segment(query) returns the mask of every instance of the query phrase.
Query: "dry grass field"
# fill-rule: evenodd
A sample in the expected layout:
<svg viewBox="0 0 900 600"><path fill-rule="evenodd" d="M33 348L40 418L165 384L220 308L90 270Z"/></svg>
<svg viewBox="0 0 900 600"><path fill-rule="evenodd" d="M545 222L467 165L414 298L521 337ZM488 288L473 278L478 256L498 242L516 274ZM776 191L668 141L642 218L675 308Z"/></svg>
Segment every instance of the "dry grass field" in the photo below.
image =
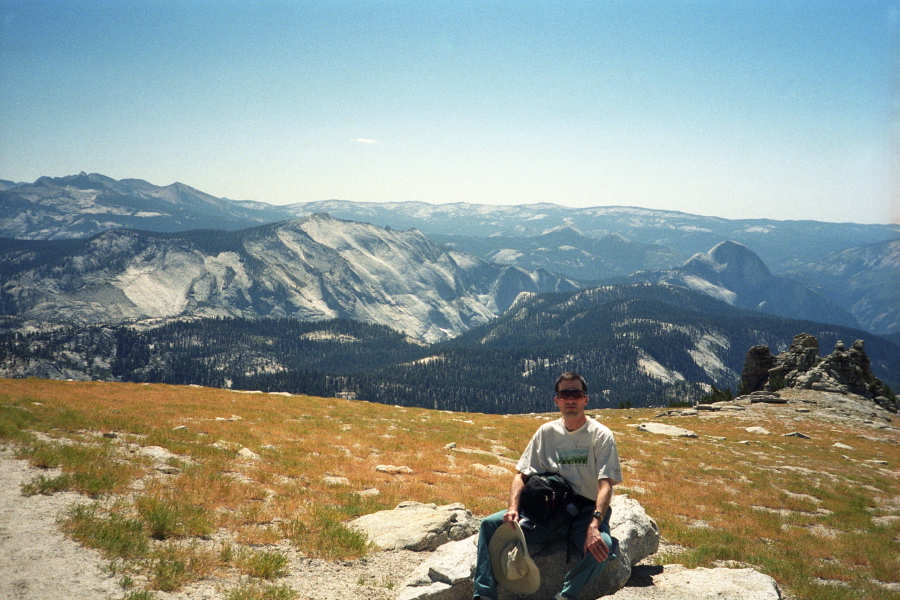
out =
<svg viewBox="0 0 900 600"><path fill-rule="evenodd" d="M513 465L539 422L554 415L494 416L397 407L356 401L161 385L0 379L0 442L16 448L17 455L48 471L23 487L22 494L51 494L59 490L77 490L91 500L68 514L60 524L69 536L101 551L121 578L126 599L154 599L154 590L172 591L199 577L239 571L244 583L228 590L228 600L295 597L278 582L287 560L270 545L287 539L305 556L337 560L362 556L373 550L345 523L355 516L393 507L405 500L446 504L460 502L479 516L504 508ZM658 523L668 550L653 557L659 563L681 563L688 566L749 565L775 578L788 596L805 600L900 599L900 420L858 417L836 407L823 408L800 394L788 405L753 405L740 412L702 412L698 415L659 417L660 409L588 411L616 433L626 477L618 491L635 497ZM694 430L696 438L671 438L637 430L636 425L652 419ZM377 470L380 465L406 466L410 472L394 474ZM747 432L750 426L763 426L769 434ZM797 431L810 438L785 435Z"/></svg>

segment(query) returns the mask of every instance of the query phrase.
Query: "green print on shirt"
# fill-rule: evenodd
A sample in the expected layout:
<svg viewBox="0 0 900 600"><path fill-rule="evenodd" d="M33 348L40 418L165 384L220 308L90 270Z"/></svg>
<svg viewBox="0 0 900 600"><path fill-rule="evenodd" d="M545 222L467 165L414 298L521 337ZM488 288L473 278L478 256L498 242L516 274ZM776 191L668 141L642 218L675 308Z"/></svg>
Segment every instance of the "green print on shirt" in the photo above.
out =
<svg viewBox="0 0 900 600"><path fill-rule="evenodd" d="M561 465L568 464L587 464L588 456L588 450L585 448L572 448L568 449L561 449L557 450L557 463Z"/></svg>

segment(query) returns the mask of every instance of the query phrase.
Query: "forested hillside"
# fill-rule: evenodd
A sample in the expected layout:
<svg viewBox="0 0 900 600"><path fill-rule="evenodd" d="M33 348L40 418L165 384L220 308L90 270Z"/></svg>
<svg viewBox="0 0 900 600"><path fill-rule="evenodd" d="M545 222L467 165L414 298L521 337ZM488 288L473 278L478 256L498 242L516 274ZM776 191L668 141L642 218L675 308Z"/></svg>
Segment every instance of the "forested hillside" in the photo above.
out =
<svg viewBox="0 0 900 600"><path fill-rule="evenodd" d="M698 292L664 284L601 287L568 294L546 294L523 297L503 316L450 341L426 347L387 327L345 320L306 322L289 319L252 320L229 318L178 320L154 327L50 326L40 330L10 318L0 336L0 375L170 383L329 396L339 395L388 404L488 413L518 413L551 410L552 383L563 370L578 370L588 379L593 407L664 406L673 401L695 402L712 387L737 389L744 359L749 347L765 343L775 354L787 348L795 334L806 332L818 337L822 355L829 353L838 339L847 343L864 338L874 374L896 389L900 349L891 342L859 330L768 316L738 309Z"/></svg>

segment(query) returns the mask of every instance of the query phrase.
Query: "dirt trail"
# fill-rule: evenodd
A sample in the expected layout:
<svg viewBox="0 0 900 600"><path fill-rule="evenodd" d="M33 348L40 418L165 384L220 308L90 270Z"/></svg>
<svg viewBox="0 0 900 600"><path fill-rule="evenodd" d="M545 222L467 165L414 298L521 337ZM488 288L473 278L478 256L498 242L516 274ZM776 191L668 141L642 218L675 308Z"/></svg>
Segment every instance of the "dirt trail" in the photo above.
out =
<svg viewBox="0 0 900 600"><path fill-rule="evenodd" d="M120 577L104 572L103 567L111 562L98 553L64 537L57 527L57 519L72 504L89 502L84 496L74 493L58 493L51 496L22 496L21 485L39 474L56 474L30 467L26 461L14 459L12 448L0 446L0 600L120 600L126 593L118 584ZM397 595L394 589L426 556L408 551L374 552L364 559L335 562L306 558L287 546L277 548L290 558L289 576L277 580L276 584L289 586L297 592L299 600L323 600L350 596L360 600L391 600ZM176 593L152 592L160 600L222 600L224 590L236 583L232 580L208 579L194 582Z"/></svg>
<svg viewBox="0 0 900 600"><path fill-rule="evenodd" d="M121 598L123 594L115 579L101 570L101 565L108 563L95 551L85 548L66 538L59 531L56 524L57 517L71 504L85 501L83 496L73 493L61 493L50 496L39 495L28 497L21 495L21 484L31 480L37 472L24 461L13 459L11 448L0 448L0 598L11 600L96 600L108 598Z"/></svg>

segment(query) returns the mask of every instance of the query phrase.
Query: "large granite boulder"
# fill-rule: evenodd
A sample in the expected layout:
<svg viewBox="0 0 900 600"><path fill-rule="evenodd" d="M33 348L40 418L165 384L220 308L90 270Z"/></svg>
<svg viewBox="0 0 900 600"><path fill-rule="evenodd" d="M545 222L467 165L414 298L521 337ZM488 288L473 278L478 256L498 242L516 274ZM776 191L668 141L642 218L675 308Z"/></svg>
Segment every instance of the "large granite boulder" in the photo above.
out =
<svg viewBox="0 0 900 600"><path fill-rule="evenodd" d="M746 355L741 377L741 387L746 393L763 390L769 376L769 372L775 365L775 356L771 354L769 347L765 345L758 345L750 348Z"/></svg>
<svg viewBox="0 0 900 600"><path fill-rule="evenodd" d="M631 575L631 566L655 552L658 547L660 535L657 525L646 513L639 503L625 495L616 495L612 501L611 533L618 546L618 557L610 562L599 577L590 583L584 592L584 598L595 598L613 593L625 585ZM397 600L470 600L473 592L471 576L474 571L477 534L468 539L441 547L406 580L400 590ZM580 556L577 549L570 549L564 539L548 545L528 548L541 573L541 586L534 596L550 598L560 590L564 576ZM512 600L519 596L501 589L498 600Z"/></svg>
<svg viewBox="0 0 900 600"><path fill-rule="evenodd" d="M641 575L638 585L629 586L611 596L611 600L781 600L782 596L774 579L757 571L747 568L704 568L688 569L680 564L640 568L649 572Z"/></svg>
<svg viewBox="0 0 900 600"><path fill-rule="evenodd" d="M455 504L440 506L409 501L401 503L393 510L376 512L350 521L347 527L366 534L370 541L383 550L393 550L404 549L416 551L431 551L450 541L461 540L477 533L480 521L461 504Z"/></svg>

